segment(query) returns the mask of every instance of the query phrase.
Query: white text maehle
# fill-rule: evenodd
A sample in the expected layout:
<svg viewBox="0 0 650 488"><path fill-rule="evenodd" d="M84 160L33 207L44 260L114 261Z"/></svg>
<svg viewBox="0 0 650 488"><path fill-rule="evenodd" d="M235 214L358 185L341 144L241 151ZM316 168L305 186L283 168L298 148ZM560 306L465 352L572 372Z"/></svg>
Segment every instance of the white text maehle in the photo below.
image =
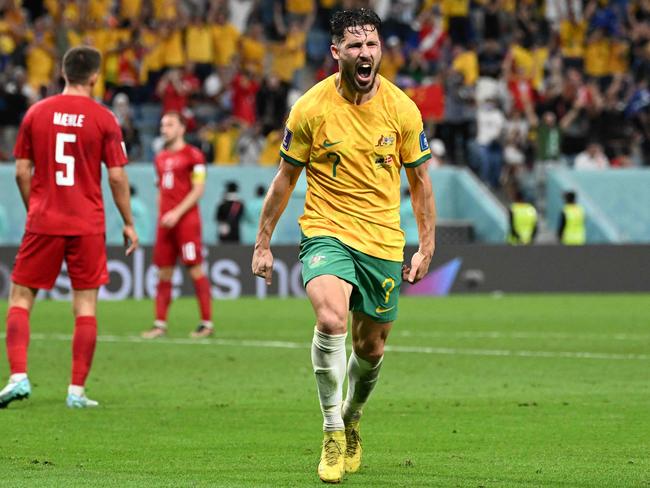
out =
<svg viewBox="0 0 650 488"><path fill-rule="evenodd" d="M53 119L53 124L68 127L83 127L85 116L84 114L71 114L56 112L54 112Z"/></svg>

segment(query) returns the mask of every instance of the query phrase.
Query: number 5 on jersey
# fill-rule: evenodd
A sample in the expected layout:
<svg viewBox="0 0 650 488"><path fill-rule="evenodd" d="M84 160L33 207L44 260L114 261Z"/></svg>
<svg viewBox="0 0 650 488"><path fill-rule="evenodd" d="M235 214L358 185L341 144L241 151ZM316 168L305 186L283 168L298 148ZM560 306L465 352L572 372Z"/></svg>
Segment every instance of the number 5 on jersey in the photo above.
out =
<svg viewBox="0 0 650 488"><path fill-rule="evenodd" d="M76 134L64 133L56 133L55 159L56 163L65 165L64 170L57 170L55 173L55 181L58 186L74 186L74 178L75 160L74 156L65 154L65 143L75 143L77 138Z"/></svg>

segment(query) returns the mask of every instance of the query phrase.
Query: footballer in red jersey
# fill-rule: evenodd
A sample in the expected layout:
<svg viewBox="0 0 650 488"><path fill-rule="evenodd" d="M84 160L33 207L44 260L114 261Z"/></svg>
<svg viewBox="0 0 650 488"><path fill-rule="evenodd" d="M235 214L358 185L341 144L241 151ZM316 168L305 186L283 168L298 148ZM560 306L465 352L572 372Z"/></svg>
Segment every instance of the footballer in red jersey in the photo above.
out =
<svg viewBox="0 0 650 488"><path fill-rule="evenodd" d="M198 203L205 189L206 168L204 155L199 149L186 143L184 139L185 129L185 121L178 112L169 112L161 118L161 134L165 143L165 148L155 156L155 167L159 192L159 208L158 225L153 260L158 269L158 282L155 301L155 318L153 327L142 334L144 338L151 339L164 336L167 330L167 316L171 300L173 271L178 257L188 269L189 274L193 281L200 311L201 322L191 336L197 338L210 336L213 332L213 325L211 319L211 296L210 285L203 271L202 260L201 224Z"/></svg>
<svg viewBox="0 0 650 488"><path fill-rule="evenodd" d="M72 285L74 322L72 377L66 402L70 408L94 407L98 403L86 397L84 385L93 359L97 332L96 307L99 286L108 282L104 211L101 187L101 161L107 166L113 198L124 221L123 232L128 255L137 247L138 238L133 226L128 180L124 167L127 161L120 128L114 115L91 98L92 89L98 78L101 56L97 50L87 47L79 47L68 50L63 59L63 72L66 83L63 93L40 101L30 108L21 123L14 152L16 160L16 180L27 211L25 233L16 257L9 300L6 341L11 376L8 384L0 393L0 408L6 407L11 401L28 397L32 393L27 371L27 351L29 340L29 316L38 288L51 289L65 259Z"/></svg>

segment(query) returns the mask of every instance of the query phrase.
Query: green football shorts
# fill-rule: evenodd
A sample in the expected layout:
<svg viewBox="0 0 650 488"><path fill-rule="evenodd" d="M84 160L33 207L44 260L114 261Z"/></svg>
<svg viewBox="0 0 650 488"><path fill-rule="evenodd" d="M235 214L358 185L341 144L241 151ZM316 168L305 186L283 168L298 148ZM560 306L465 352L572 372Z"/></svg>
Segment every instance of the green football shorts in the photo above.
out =
<svg viewBox="0 0 650 488"><path fill-rule="evenodd" d="M308 238L303 235L300 246L299 258L302 263L302 274L304 286L314 278L321 275L334 275L352 284L353 290L350 300L350 310L362 312L378 322L390 322L396 320L399 293L402 279L401 274L402 263L373 257L358 251L350 247L333 237L319 236Z"/></svg>

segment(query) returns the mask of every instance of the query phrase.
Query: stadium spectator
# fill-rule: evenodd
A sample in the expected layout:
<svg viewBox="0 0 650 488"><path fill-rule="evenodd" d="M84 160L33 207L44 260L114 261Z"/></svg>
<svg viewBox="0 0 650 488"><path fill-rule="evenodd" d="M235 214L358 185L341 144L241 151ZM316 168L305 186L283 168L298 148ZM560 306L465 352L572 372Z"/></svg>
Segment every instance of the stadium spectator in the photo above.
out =
<svg viewBox="0 0 650 488"><path fill-rule="evenodd" d="M602 150L602 146L598 142L592 141L587 145L586 149L577 155L574 164L575 169L592 170L601 170L609 168L609 160Z"/></svg>
<svg viewBox="0 0 650 488"><path fill-rule="evenodd" d="M585 212L583 207L578 203L575 191L568 191L564 193L564 205L560 217L557 230L557 235L559 242L565 245L582 245L586 243L586 235Z"/></svg>
<svg viewBox="0 0 650 488"><path fill-rule="evenodd" d="M246 65L234 77L231 84L232 96L232 115L238 122L246 126L253 125L256 121L256 95L260 88L260 84L257 78L255 65Z"/></svg>
<svg viewBox="0 0 650 488"><path fill-rule="evenodd" d="M222 243L240 243L241 227L241 222L245 214L245 207L238 194L239 188L237 183L233 182L228 182L225 186L225 192L221 201L217 207L214 215L214 219L217 223L217 242Z"/></svg>
<svg viewBox="0 0 650 488"><path fill-rule="evenodd" d="M191 96L196 93L200 87L200 82L193 73L193 65L188 64L184 71L177 69L172 69L166 72L159 81L156 92L162 103L162 113L177 112L183 115L188 120L190 131L193 127L193 114L188 110Z"/></svg>
<svg viewBox="0 0 650 488"><path fill-rule="evenodd" d="M165 143L164 149L156 155L154 163L159 194L159 209L156 239L153 254L153 262L158 268L158 281L155 300L155 320L152 328L142 333L144 339L154 339L167 335L167 316L172 297L172 278L177 259L180 257L193 283L200 311L200 323L190 336L194 338L210 337L214 331L212 320L210 284L204 273L202 266L203 258L202 249L201 224L198 203L205 189L206 168L204 156L199 149L185 142L185 121L179 112L170 112L162 116L160 131Z"/></svg>
<svg viewBox="0 0 650 488"><path fill-rule="evenodd" d="M123 139L129 158L136 161L142 156L142 146L140 138L140 133L133 120L133 116L132 109L129 102L128 96L124 93L119 93L114 97L112 107L113 111L116 116L122 132Z"/></svg>
<svg viewBox="0 0 650 488"><path fill-rule="evenodd" d="M105 243L105 221L101 185L101 162L107 165L113 198L124 222L123 233L128 255L138 246L138 237L133 225L127 176L123 167L128 161L121 142L121 132L112 114L90 98L93 86L97 82L101 59L99 51L86 47L79 47L66 52L62 62L65 87L63 94L46 99L32 107L22 120L14 153L16 160L16 179L21 196L28 212L25 233L15 261L9 300L6 341L11 374L8 384L0 393L0 408L6 407L10 402L31 396L31 388L27 373L27 350L29 342L29 318L38 290L52 288L65 260L72 285L75 322L72 346L73 355L71 379L66 403L69 408L96 407L98 402L88 399L85 393L85 384L93 359L97 333L96 307L99 287L109 281Z"/></svg>
<svg viewBox="0 0 650 488"><path fill-rule="evenodd" d="M398 73L405 64L405 59L402 50L403 48L400 39L396 36L391 36L386 40L385 47L385 52L382 57L382 63L380 67L380 74L395 84Z"/></svg>
<svg viewBox="0 0 650 488"><path fill-rule="evenodd" d="M214 46L213 41L213 31L204 18L198 11L192 18L185 31L185 37L186 59L195 66L195 73L202 82L209 76L213 69L214 52L213 51Z"/></svg>
<svg viewBox="0 0 650 488"><path fill-rule="evenodd" d="M236 26L228 21L227 9L220 5L220 2L212 2L208 16L211 20L211 24L213 44L214 64L220 72L227 69L233 62L234 58L237 56L240 33Z"/></svg>
<svg viewBox="0 0 650 488"><path fill-rule="evenodd" d="M265 133L281 128L288 108L288 101L289 83L282 81L276 74L271 74L265 78L259 90L256 95L256 105L257 119L262 126Z"/></svg>
<svg viewBox="0 0 650 488"><path fill-rule="evenodd" d="M482 181L489 185L494 189L499 188L500 184L501 171L503 164L503 152L502 139L506 122L505 116L499 107L496 100L491 99L486 101L477 109L477 135L476 139L478 150L478 173Z"/></svg>

